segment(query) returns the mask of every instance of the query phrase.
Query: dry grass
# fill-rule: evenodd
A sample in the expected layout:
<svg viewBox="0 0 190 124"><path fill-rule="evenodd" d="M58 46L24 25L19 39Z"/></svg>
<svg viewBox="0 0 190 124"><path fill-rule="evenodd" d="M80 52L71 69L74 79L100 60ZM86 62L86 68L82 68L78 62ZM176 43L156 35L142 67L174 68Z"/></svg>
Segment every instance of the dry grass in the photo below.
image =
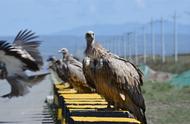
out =
<svg viewBox="0 0 190 124"><path fill-rule="evenodd" d="M146 113L148 121L149 124L189 124L190 120L189 116L190 114L190 87L177 88L173 86L168 83L147 82L146 82L145 83L143 87L143 90L145 98L147 109Z"/></svg>
<svg viewBox="0 0 190 124"><path fill-rule="evenodd" d="M162 59L161 56L156 56L155 61L153 61L152 57L147 57L147 62L146 64L151 67L151 68L155 70L167 72L174 73L178 74L188 70L190 70L190 54L181 54L178 59L179 61L175 63L174 58L174 56L167 56L166 59L165 63L162 63ZM143 58L141 57L139 57L139 62L142 63L143 63ZM134 57L133 60L135 60Z"/></svg>

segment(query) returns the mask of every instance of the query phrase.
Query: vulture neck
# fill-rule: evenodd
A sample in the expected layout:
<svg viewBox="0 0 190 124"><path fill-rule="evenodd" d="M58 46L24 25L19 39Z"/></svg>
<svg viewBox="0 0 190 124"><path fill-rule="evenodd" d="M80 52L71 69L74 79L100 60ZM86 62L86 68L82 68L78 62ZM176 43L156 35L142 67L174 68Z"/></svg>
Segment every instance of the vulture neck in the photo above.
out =
<svg viewBox="0 0 190 124"><path fill-rule="evenodd" d="M66 62L69 60L69 55L67 54L66 53L63 57L63 61Z"/></svg>
<svg viewBox="0 0 190 124"><path fill-rule="evenodd" d="M88 41L87 44L87 48L93 47L93 46L95 42L94 38L92 41Z"/></svg>
<svg viewBox="0 0 190 124"><path fill-rule="evenodd" d="M86 56L90 57L89 56L90 52L92 49L94 45L95 41L94 40L92 41L88 41L87 39L87 45L85 51Z"/></svg>
<svg viewBox="0 0 190 124"><path fill-rule="evenodd" d="M63 60L68 64L73 60L73 58L70 54L66 54Z"/></svg>

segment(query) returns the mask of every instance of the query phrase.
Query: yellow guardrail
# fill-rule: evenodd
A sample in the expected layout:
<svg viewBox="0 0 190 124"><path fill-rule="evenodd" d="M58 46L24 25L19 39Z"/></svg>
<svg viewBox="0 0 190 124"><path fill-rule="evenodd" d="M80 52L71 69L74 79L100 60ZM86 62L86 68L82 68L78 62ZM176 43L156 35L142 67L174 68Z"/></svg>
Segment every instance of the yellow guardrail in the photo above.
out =
<svg viewBox="0 0 190 124"><path fill-rule="evenodd" d="M93 123L103 123L101 124L108 123L124 123L128 124L131 123L135 124L139 124L141 123L137 120L133 118L128 118L127 112L121 111L117 112L111 111L105 111L107 107L108 102L107 104L106 100L96 93L77 93L76 90L69 88L69 87L59 83L55 83L54 86L55 99L54 101L57 106L57 123L60 124L75 124L75 123L79 124L83 124L88 123L88 124Z"/></svg>
<svg viewBox="0 0 190 124"><path fill-rule="evenodd" d="M135 123L139 124L140 122L135 119L130 118L126 118L114 117L80 117L72 116L72 119L77 122L82 122L80 121L87 122L116 122L120 123L118 122L122 123L126 122L127 123Z"/></svg>

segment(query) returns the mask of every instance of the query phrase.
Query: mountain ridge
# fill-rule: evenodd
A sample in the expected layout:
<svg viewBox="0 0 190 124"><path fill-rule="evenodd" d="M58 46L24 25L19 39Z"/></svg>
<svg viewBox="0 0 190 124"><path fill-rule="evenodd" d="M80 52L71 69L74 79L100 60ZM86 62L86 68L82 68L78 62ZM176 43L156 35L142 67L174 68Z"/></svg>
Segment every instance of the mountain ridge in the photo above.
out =
<svg viewBox="0 0 190 124"><path fill-rule="evenodd" d="M123 24L100 24L92 25L86 26L88 25L82 26L81 26L68 30L64 30L57 32L56 32L51 35L70 35L79 36L84 35L84 33L90 30L94 31L97 35L121 35L128 32L140 32L142 33L143 29L142 31L143 26L145 28L145 32L150 32L150 27L151 29L150 23L144 24L145 25L138 23L125 23ZM177 23L177 32L181 34L190 34L190 25L186 24L183 24ZM174 23L170 21L163 21L163 27L164 33L173 33ZM153 24L153 27L154 33L158 33L158 35L161 31L161 24L159 21L155 21Z"/></svg>

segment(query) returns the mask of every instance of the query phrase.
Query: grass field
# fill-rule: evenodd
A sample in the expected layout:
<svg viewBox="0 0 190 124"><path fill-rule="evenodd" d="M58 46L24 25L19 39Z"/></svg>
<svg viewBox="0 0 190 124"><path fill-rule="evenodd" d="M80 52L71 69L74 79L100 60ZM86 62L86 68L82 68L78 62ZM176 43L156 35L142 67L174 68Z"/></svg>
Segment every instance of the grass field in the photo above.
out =
<svg viewBox="0 0 190 124"><path fill-rule="evenodd" d="M161 83L153 82L149 81L151 82L145 82L143 87L143 91L146 103L147 109L146 114L148 122L148 124L189 124L190 122L190 87L177 88L173 86L168 83Z"/></svg>
<svg viewBox="0 0 190 124"><path fill-rule="evenodd" d="M190 70L190 54L181 54L178 56L178 60L176 63L174 60L174 56L166 56L166 59L164 63L163 64L161 56L157 56L155 57L155 61L153 61L152 57L147 57L147 62L146 64L151 68L154 70L160 71L173 73L178 74L188 70ZM139 62L142 63L143 63L143 57L141 57L143 56L139 57ZM133 58L133 62L135 59L136 58Z"/></svg>

